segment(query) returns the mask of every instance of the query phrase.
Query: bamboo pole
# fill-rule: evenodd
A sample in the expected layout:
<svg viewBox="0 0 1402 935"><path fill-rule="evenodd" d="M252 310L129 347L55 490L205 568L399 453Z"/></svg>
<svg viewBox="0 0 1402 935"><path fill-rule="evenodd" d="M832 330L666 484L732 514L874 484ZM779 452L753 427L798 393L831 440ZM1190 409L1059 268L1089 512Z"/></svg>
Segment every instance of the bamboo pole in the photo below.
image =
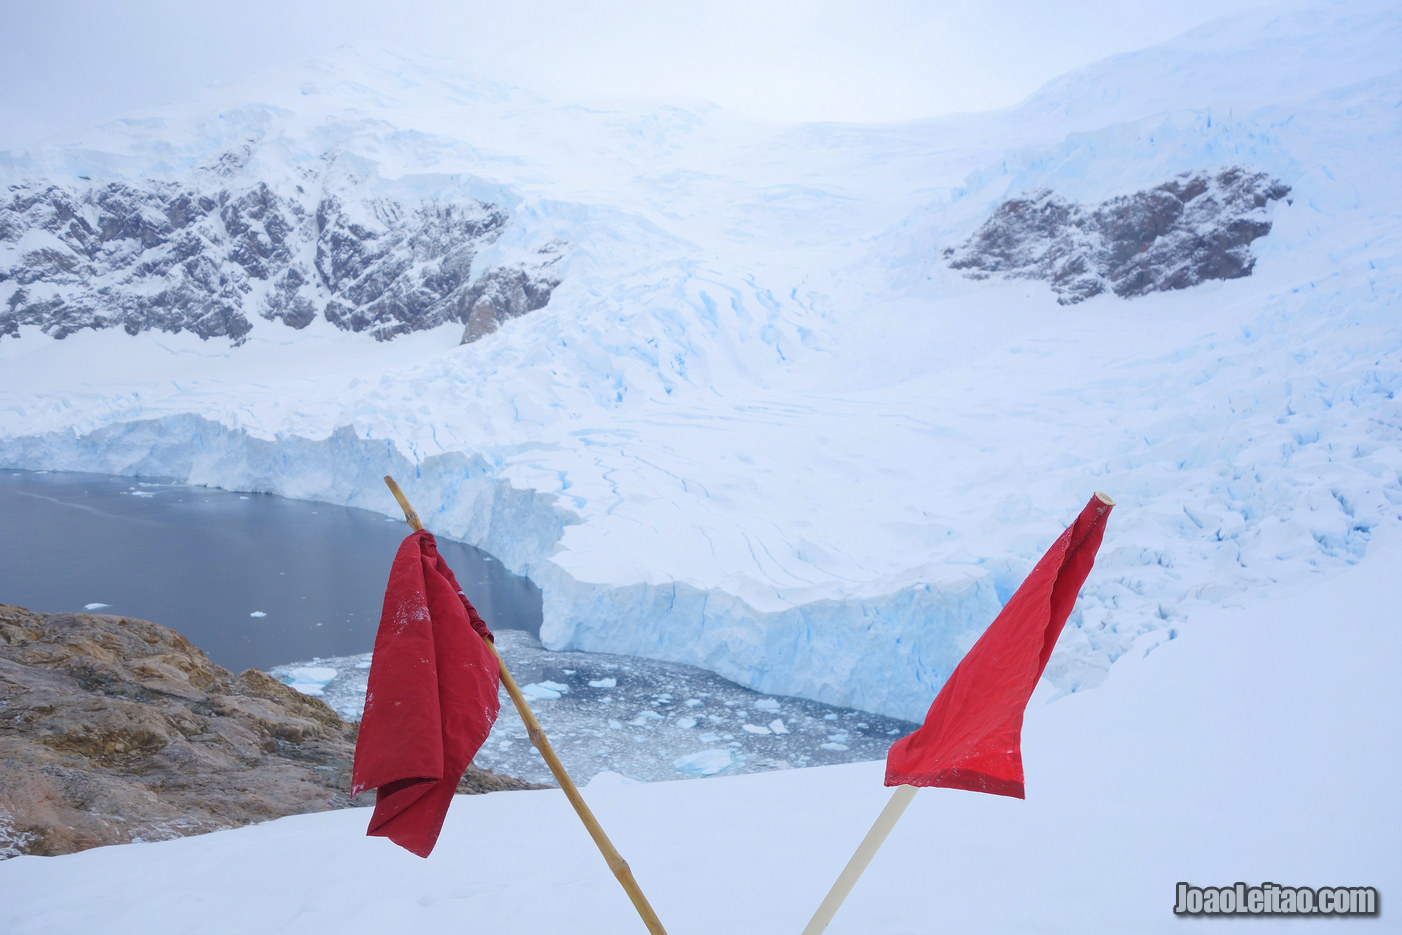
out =
<svg viewBox="0 0 1402 935"><path fill-rule="evenodd" d="M898 786L887 803L803 931L801 935L819 935L824 931L851 890L915 795L918 787L911 785Z"/></svg>
<svg viewBox="0 0 1402 935"><path fill-rule="evenodd" d="M897 787L861 842L833 885L803 930L802 935L822 935L841 905L879 849L916 794L916 785L902 785ZM1107 506L1115 506L1115 502L1107 492L1095 491L1095 497Z"/></svg>
<svg viewBox="0 0 1402 935"><path fill-rule="evenodd" d="M486 641L498 661L500 678L524 723L531 741L543 758L619 882L652 935L666 935L665 930L637 883L628 864L618 852L587 805L550 744L523 694L508 670L493 642ZM407 523L417 532L424 528L418 516L391 475L383 478L403 511Z"/></svg>
<svg viewBox="0 0 1402 935"><path fill-rule="evenodd" d="M895 791L820 905L801 935L820 935L824 931L851 890L915 795L918 787L911 785L901 785ZM1116 503L1107 493L1096 491L1094 496L1107 507L1113 507Z"/></svg>

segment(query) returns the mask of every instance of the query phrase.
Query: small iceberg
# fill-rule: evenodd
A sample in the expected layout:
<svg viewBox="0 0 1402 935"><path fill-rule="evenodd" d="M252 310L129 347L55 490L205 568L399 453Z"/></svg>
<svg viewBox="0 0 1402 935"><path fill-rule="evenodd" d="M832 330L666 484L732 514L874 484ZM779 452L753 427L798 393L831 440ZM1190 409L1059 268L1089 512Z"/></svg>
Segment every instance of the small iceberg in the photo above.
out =
<svg viewBox="0 0 1402 935"><path fill-rule="evenodd" d="M283 677L284 683L295 690L307 695L318 696L322 695L326 687L338 674L337 669L326 666L306 666L285 670Z"/></svg>
<svg viewBox="0 0 1402 935"><path fill-rule="evenodd" d="M528 697L538 700L556 700L569 691L569 687L564 684L548 680L542 682L525 685L521 689L522 693Z"/></svg>
<svg viewBox="0 0 1402 935"><path fill-rule="evenodd" d="M729 750L721 749L708 749L683 756L673 761L673 767L679 772L693 775L704 776L714 775L732 765L732 756Z"/></svg>

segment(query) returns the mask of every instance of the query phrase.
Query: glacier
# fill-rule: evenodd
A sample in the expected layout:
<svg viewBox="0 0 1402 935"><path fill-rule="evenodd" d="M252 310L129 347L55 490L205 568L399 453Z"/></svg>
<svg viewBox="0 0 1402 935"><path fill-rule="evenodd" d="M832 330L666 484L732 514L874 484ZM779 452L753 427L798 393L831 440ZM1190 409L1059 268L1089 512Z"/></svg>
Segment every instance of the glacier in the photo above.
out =
<svg viewBox="0 0 1402 935"><path fill-rule="evenodd" d="M917 721L954 664L1094 488L1119 502L1096 568L1046 673L1059 694L1100 684L1115 661L1174 638L1194 609L1361 559L1375 535L1402 520L1402 332L1396 325L1402 251L1402 178L1392 156L1402 139L1402 14L1391 3L1314 3L1229 17L1156 48L1113 58L1054 82L1016 108L899 124L782 126L735 118L715 108L615 102L554 103L505 86L360 53L105 126L46 147L0 155L0 179L181 177L252 139L248 165L276 185L295 185L298 162L334 151L363 168L356 184L403 193L448 190L509 209L511 230L479 256L484 265L511 263L545 241L569 244L550 303L465 346L460 321L378 342L317 319L301 329L257 318L241 344L181 334L81 331L56 342L31 325L0 341L0 466L166 476L197 483L396 512L380 477L395 475L432 531L485 549L542 587L547 647L629 654L701 666L749 687ZM1067 309L1035 282L967 279L940 259L1011 196L1044 189L1092 204L1186 173L1234 167L1282 179L1292 195L1269 209L1272 232L1252 245L1252 276L1126 300L1103 294Z"/></svg>

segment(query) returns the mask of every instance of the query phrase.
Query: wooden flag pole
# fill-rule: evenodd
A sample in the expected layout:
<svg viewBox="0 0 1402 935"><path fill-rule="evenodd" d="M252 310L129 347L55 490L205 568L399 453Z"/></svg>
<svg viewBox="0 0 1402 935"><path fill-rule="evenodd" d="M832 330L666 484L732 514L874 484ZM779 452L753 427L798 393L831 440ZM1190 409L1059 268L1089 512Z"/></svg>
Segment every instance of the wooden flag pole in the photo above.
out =
<svg viewBox="0 0 1402 935"><path fill-rule="evenodd" d="M915 795L918 787L911 785L901 785L896 790L803 931L801 935L819 935L824 931L851 890ZM1114 506L1115 502L1109 495L1098 491L1093 495L1102 505L1100 513Z"/></svg>
<svg viewBox="0 0 1402 935"><path fill-rule="evenodd" d="M647 927L652 935L666 935L665 930L634 878L629 866L616 849L587 805L545 736L526 699L508 670L494 644L487 641L498 661L500 679L512 700L527 729L531 741L544 760ZM406 521L416 532L424 528L402 491L392 477L386 475L384 480L404 513Z"/></svg>
<svg viewBox="0 0 1402 935"><path fill-rule="evenodd" d="M803 931L801 935L819 935L824 931L851 890L915 795L918 787L911 785L900 785L896 789L888 803L883 809Z"/></svg>

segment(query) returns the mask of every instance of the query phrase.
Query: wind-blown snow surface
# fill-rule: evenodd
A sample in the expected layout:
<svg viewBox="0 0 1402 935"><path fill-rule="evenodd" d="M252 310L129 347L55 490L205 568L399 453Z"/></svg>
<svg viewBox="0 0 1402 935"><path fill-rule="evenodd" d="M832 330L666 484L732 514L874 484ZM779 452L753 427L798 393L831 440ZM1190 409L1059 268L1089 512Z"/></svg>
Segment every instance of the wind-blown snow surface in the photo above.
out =
<svg viewBox="0 0 1402 935"><path fill-rule="evenodd" d="M911 935L932 932L1173 932L1247 929L1370 932L1388 929L1402 875L1396 836L1402 813L1391 778L1402 765L1396 734L1402 640L1393 609L1399 543L1394 535L1387 550L1322 582L1317 575L1280 599L1241 609L1194 608L1182 635L1154 652L1127 656L1099 688L1029 709L1025 733L1027 801L938 788L920 792L827 931L836 935ZM561 793L555 789L457 797L435 852L426 862L365 833L366 810L294 817L195 838L103 848L56 858L22 857L0 862L0 929L12 935L241 935L250 931L362 933L452 931L618 935L645 930ZM879 762L708 779L625 785L604 777L584 788L585 796L672 935L723 932L765 934L799 932L889 795ZM1179 880L1201 885L1376 886L1383 915L1371 919L1179 918L1171 913Z"/></svg>
<svg viewBox="0 0 1402 935"><path fill-rule="evenodd" d="M1209 606L1363 556L1373 535L1402 519L1402 329L1397 328L1402 245L1401 12L1394 3L1323 4L1234 18L1066 77L1015 109L898 125L777 127L736 121L710 107L564 106L407 64L354 60L171 113L111 125L67 145L5 157L9 175L171 172L250 134L274 173L324 143L359 153L371 184L468 192L508 207L522 240L560 239L571 246L549 306L463 348L458 324L379 345L316 321L303 333L260 320L241 348L193 337L81 333L55 343L32 331L0 343L0 466L159 474L393 512L379 477L396 474L431 530L484 547L543 588L546 645L695 663L756 688L918 720L943 679L1034 561L1097 487L1119 500L1101 556L1047 674L1060 692L1100 683L1116 658L1163 641ZM1104 295L1068 310L1040 283L967 280L941 263L941 248L962 242L1004 198L1043 187L1086 204L1160 184L1181 171L1234 167L1267 173L1292 187L1290 202L1275 206L1252 277L1127 301Z"/></svg>

